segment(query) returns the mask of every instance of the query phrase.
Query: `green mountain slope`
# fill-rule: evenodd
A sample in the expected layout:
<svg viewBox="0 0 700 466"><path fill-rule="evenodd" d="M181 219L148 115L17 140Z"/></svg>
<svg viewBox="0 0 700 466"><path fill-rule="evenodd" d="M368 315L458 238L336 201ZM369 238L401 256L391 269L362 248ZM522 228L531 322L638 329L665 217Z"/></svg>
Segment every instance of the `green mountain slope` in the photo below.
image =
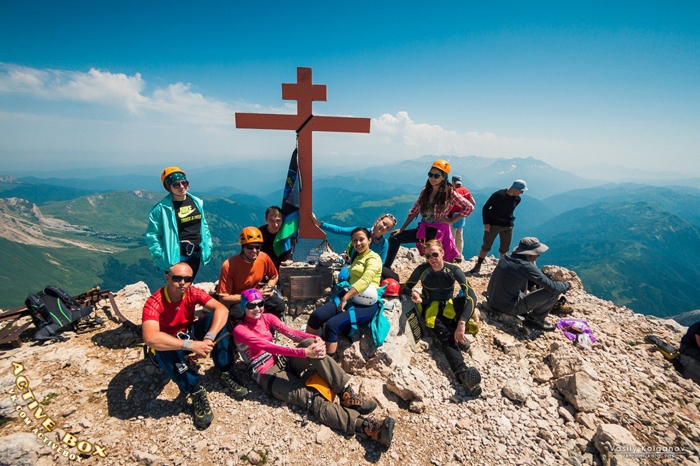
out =
<svg viewBox="0 0 700 466"><path fill-rule="evenodd" d="M77 248L47 248L16 243L0 238L0 255L3 259L3 266L0 270L0 308L7 309L23 305L24 300L29 293L39 291L47 285L57 285L72 294L86 291L99 283L98 275L102 273L103 263L109 254Z"/></svg>
<svg viewBox="0 0 700 466"><path fill-rule="evenodd" d="M77 197L90 195L98 191L83 188L70 186L66 187L59 187L43 183L33 183L17 181L6 182L0 180L0 198L10 198L14 197L24 199L38 205L51 201L63 201L77 198Z"/></svg>
<svg viewBox="0 0 700 466"><path fill-rule="evenodd" d="M525 195L516 212L514 242L524 236L537 236L551 247L540 262L559 264L579 272L588 289L595 294L640 312L668 316L698 308L700 301L700 233L693 223L695 191L645 189L645 194L636 187L619 187L622 191L613 190L614 198L629 194L635 202L600 203L586 205L555 216L547 203ZM0 307L6 309L20 305L26 295L54 283L72 292L81 292L97 284L114 290L143 279L152 289L162 285L162 275L150 258L143 238L148 212L164 193L119 191L86 196L70 200L52 201L40 206L41 214L29 209L20 219L28 224L23 241L30 242L33 227L40 229L48 240L59 238L63 240L91 244L103 250L120 251L111 254L84 249L32 246L0 239L4 267L0 275ZM197 281L216 281L223 260L238 252L238 234L244 226L264 224L264 207L258 197L245 195L232 198L205 197L205 210L215 243L211 264L200 269ZM323 220L344 226L370 226L381 213L389 212L403 222L419 191L409 194L395 193L394 197L378 198L378 192L357 193L340 188L320 188L315 197L318 207L330 213L318 216ZM483 233L480 210L494 188L473 190L478 205L464 228L464 256L471 257L478 253ZM334 250L344 250L350 239L330 234L328 238ZM50 216L85 228L51 227ZM586 198L575 192L568 200ZM491 252L497 255L497 244Z"/></svg>
<svg viewBox="0 0 700 466"><path fill-rule="evenodd" d="M98 232L104 232L127 237L136 240L142 236L146 228L148 215L151 209L161 198L150 192L142 191L113 191L105 193L81 197L69 201L51 202L40 206L42 213L47 216L55 217L75 225L88 225Z"/></svg>
<svg viewBox="0 0 700 466"><path fill-rule="evenodd" d="M602 202L637 202L642 201L675 215L695 225L700 227L700 190L688 187L674 186L666 186L662 187L628 183L626 184L611 184L588 189L581 189L555 195L543 200L544 204L555 213L562 213L572 209Z"/></svg>
<svg viewBox="0 0 700 466"><path fill-rule="evenodd" d="M700 231L690 223L645 202L630 203L601 203L573 210L560 215L542 225L535 230L535 235L550 246L550 250L540 259L541 263L558 264L576 271L581 277L588 290L599 297L612 300L619 305L625 305L638 312L660 316L668 316L695 309L700 301L700 287L696 286L700 278Z"/></svg>

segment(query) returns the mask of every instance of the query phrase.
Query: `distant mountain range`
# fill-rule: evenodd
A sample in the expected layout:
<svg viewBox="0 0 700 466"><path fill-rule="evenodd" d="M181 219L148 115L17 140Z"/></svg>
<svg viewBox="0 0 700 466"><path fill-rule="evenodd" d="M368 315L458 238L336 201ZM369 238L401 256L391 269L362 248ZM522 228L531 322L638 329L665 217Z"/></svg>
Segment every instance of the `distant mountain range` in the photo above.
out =
<svg viewBox="0 0 700 466"><path fill-rule="evenodd" d="M551 247L540 259L541 264L554 263L576 270L590 292L643 313L661 316L692 315L700 306L700 209L700 190L692 187L609 183L581 178L532 158L496 160L474 157L451 157L452 174L460 174L478 202L476 210L466 223L464 255L470 257L478 254L482 236L481 207L494 190L508 187L515 178L525 179L530 187L516 211L514 244L519 237L535 235ZM143 237L149 210L164 194L158 176L133 175L122 171L110 176L103 173L94 177L1 179L0 184L0 251L5 263L0 273L0 308L19 306L27 294L55 283L77 294L97 284L113 289L144 279L152 289L162 284L162 276L149 257ZM272 167L272 161L260 162L251 168L238 164L187 171L194 194L205 198L205 210L216 243L211 264L202 268L197 280L216 281L221 262L238 251L237 236L242 226L262 224L266 206L280 203L286 164L275 163L280 172L268 173L262 167ZM436 156L425 156L415 160L332 175L319 175L314 182L314 211L320 219L344 226L357 225L370 226L381 213L390 212L402 223L425 181L425 175ZM328 238L334 250L344 250L349 239L330 234Z"/></svg>
<svg viewBox="0 0 700 466"><path fill-rule="evenodd" d="M437 158L444 158L450 161L452 168L451 174L461 174L465 186L475 189L508 187L517 178L525 179L530 187L528 194L539 199L574 189L592 187L606 182L585 179L566 171L559 170L535 158L493 159L475 156L427 156L392 164L376 166L355 171L344 171L335 175L321 174L315 175L314 190L326 187L340 188L356 192L387 191L403 194L413 192L424 184L431 164ZM234 194L250 194L265 198L267 194L282 190L287 171L287 164L268 160L255 160L255 162L237 162L218 167L186 168L193 192L218 196L226 196ZM18 182L34 185L54 185L93 193L117 190L150 190L158 192L161 188L158 169L151 175L144 175L142 170L132 174L120 172L110 175L101 171L99 175L87 178L84 172L79 176L44 178L29 176L18 178Z"/></svg>

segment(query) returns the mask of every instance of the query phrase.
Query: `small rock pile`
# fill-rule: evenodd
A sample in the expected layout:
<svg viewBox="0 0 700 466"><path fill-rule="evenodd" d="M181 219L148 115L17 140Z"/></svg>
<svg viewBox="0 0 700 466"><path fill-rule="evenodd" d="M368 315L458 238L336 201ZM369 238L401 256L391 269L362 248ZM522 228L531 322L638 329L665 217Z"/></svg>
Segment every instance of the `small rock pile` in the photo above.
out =
<svg viewBox="0 0 700 466"><path fill-rule="evenodd" d="M352 384L363 394L378 400L378 413L397 419L393 445L386 450L364 436L347 437L314 421L303 424L305 411L270 398L248 379L249 397L238 402L220 388L210 360L202 361L203 383L209 392L216 419L205 432L193 428L187 401L156 367L143 359L141 338L112 320L101 333L69 334L69 342L4 350L2 356L0 411L0 464L27 465L72 464L59 448L75 455L80 452L62 442L66 435L105 448L106 459L89 453L81 457L82 464L105 465L265 464L286 465L455 465L466 464L495 465L700 464L700 387L680 376L654 346L644 343L644 336L652 333L676 345L685 329L671 322L643 316L586 293L574 272L554 266L546 270L552 277L576 283L566 296L576 318L586 320L598 340L589 351L577 346L558 331L545 333L522 326L520 320L491 314L483 306L483 292L497 259L488 257L479 276L469 278L479 297L479 309L474 318L480 331L468 336L471 346L464 356L468 364L477 367L483 376L481 397L469 399L452 375L445 358L428 335L416 345L406 328L403 309L410 302L390 299L385 312L392 326L387 342L377 349L366 329L340 343L341 365L353 376ZM39 440L32 429L42 427L25 401L11 398L10 389L18 393L13 363L19 363L43 414L55 420L55 429ZM120 291L117 298L121 311L139 325L143 303L150 293L144 284L134 284ZM422 260L415 251L402 249L394 265L403 280ZM288 321L294 327L302 327L309 315L304 313ZM476 258L459 264L466 271L472 268ZM18 405L29 420L19 417Z"/></svg>

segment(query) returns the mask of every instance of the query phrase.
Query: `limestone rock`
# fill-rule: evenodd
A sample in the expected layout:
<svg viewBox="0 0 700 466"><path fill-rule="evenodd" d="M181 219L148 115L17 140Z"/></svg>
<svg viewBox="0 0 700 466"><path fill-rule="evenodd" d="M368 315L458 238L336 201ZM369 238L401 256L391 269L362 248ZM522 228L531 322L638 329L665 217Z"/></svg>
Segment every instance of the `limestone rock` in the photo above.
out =
<svg viewBox="0 0 700 466"><path fill-rule="evenodd" d="M360 342L356 341L349 346L344 346L344 342L339 344L338 351L342 356L342 360L341 367L347 372L351 374L360 374L364 372L366 368L367 362L364 357L360 348Z"/></svg>
<svg viewBox="0 0 700 466"><path fill-rule="evenodd" d="M409 366L413 352L411 348L411 336L404 333L401 323L402 317L402 307L399 300L392 300L393 305L383 311L390 324L390 331L382 346L377 348L374 344L370 327L364 327L358 330L356 340L347 348L341 343L338 350L342 355L342 367L348 372L354 374L364 374L372 371L384 378L388 376L395 366Z"/></svg>
<svg viewBox="0 0 700 466"><path fill-rule="evenodd" d="M559 378L571 374L581 371L583 368L583 361L572 346L557 345L552 345L552 348L556 348L546 359L550 365L552 373L555 378Z"/></svg>
<svg viewBox="0 0 700 466"><path fill-rule="evenodd" d="M497 333L494 337L494 343L499 347L505 350L505 349L510 347L515 346L516 342L515 338L511 335L503 333Z"/></svg>
<svg viewBox="0 0 700 466"><path fill-rule="evenodd" d="M151 293L146 283L141 281L134 284L128 285L116 293L115 297L115 301L121 313L134 324L139 325L142 323L142 311L146 300L150 297Z"/></svg>
<svg viewBox="0 0 700 466"><path fill-rule="evenodd" d="M524 403L532 393L532 391L525 381L517 379L509 379L506 383L502 390L504 395L511 400L519 402Z"/></svg>
<svg viewBox="0 0 700 466"><path fill-rule="evenodd" d="M384 377L388 376L392 369L397 366L406 366L410 365L413 352L411 349L411 340L413 337L403 332L403 326L401 325L402 315L402 306L399 300L392 300L394 306L390 309L385 309L384 313L390 324L390 330L388 335L382 346L377 348L373 342L370 329L368 328L364 331L362 341L367 343L367 352L371 355L367 362L367 368L371 370L375 370Z"/></svg>
<svg viewBox="0 0 700 466"><path fill-rule="evenodd" d="M316 434L316 438L315 440L317 444L322 445L327 443L330 439L333 434L331 430L327 426L323 425L319 429ZM253 464L258 464L251 461L250 455L248 460Z"/></svg>
<svg viewBox="0 0 700 466"><path fill-rule="evenodd" d="M542 272L548 275L553 279L557 281L564 282L571 282L573 287L577 289L583 290L583 286L581 281L577 274L572 271L562 267L551 265L547 265L541 268Z"/></svg>
<svg viewBox="0 0 700 466"><path fill-rule="evenodd" d="M472 345L469 350L469 354L474 361L483 367L490 360L490 356L481 348L477 346Z"/></svg>
<svg viewBox="0 0 700 466"><path fill-rule="evenodd" d="M167 461L160 457L143 451L136 450L133 454L135 459L141 464L152 466L157 466L167 464Z"/></svg>
<svg viewBox="0 0 700 466"><path fill-rule="evenodd" d="M637 458L624 456L625 452L630 452L639 451L639 443L629 431L620 425L614 424L601 424L596 431L593 439L595 447L598 451L604 463L613 466L625 466L638 464Z"/></svg>
<svg viewBox="0 0 700 466"><path fill-rule="evenodd" d="M261 455L257 452L253 450L253 451L249 452L247 456L248 462L253 465L257 465L261 463L262 459ZM318 438L317 441L318 443Z"/></svg>
<svg viewBox="0 0 700 466"><path fill-rule="evenodd" d="M26 466L32 466L38 461L38 452L41 446L34 434L21 432L23 433L16 433L0 438L0 465Z"/></svg>
<svg viewBox="0 0 700 466"><path fill-rule="evenodd" d="M558 379L555 384L557 389L577 410L586 412L594 410L598 405L601 395L601 391L598 382L594 381L586 372L578 372L577 373L564 377Z"/></svg>
<svg viewBox="0 0 700 466"><path fill-rule="evenodd" d="M598 422L594 414L590 413L580 412L575 415L576 422L589 429L594 430L598 424Z"/></svg>
<svg viewBox="0 0 700 466"><path fill-rule="evenodd" d="M497 421L498 425L498 431L500 435L505 437L506 436L510 433L513 427L511 422L505 415L501 415Z"/></svg>
<svg viewBox="0 0 700 466"><path fill-rule="evenodd" d="M432 388L429 380L421 370L415 367L401 366L397 366L390 374L386 382L387 388L392 392L404 400L409 401L417 399L422 401Z"/></svg>
<svg viewBox="0 0 700 466"><path fill-rule="evenodd" d="M552 372L547 365L543 363L538 361L537 363L533 364L531 370L531 374L534 380L541 383L547 382L554 377L553 376Z"/></svg>
<svg viewBox="0 0 700 466"><path fill-rule="evenodd" d="M565 407L561 406L557 409L558 414L568 423L569 422L574 422L575 418L574 419L574 414Z"/></svg>
<svg viewBox="0 0 700 466"><path fill-rule="evenodd" d="M338 262L339 255L332 251L326 250L319 256L319 264L324 267L328 267Z"/></svg>

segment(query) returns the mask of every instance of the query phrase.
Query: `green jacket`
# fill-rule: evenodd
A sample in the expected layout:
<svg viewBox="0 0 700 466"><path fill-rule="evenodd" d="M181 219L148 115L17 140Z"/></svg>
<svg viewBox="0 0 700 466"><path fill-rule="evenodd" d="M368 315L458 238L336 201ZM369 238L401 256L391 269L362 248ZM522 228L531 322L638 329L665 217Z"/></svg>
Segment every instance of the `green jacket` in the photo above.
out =
<svg viewBox="0 0 700 466"><path fill-rule="evenodd" d="M145 236L146 241L151 257L155 260L158 267L165 271L180 261L180 244L176 216L172 201L172 194L168 194L149 212L149 220ZM208 225L205 219L202 200L188 193L187 195L191 198L202 215L201 226L201 259L204 266L210 261L212 246L212 240Z"/></svg>
<svg viewBox="0 0 700 466"><path fill-rule="evenodd" d="M369 249L362 254L355 257L350 267L350 284L361 294L370 284L374 284L376 288L379 288L381 278L382 266L381 259L378 254Z"/></svg>

